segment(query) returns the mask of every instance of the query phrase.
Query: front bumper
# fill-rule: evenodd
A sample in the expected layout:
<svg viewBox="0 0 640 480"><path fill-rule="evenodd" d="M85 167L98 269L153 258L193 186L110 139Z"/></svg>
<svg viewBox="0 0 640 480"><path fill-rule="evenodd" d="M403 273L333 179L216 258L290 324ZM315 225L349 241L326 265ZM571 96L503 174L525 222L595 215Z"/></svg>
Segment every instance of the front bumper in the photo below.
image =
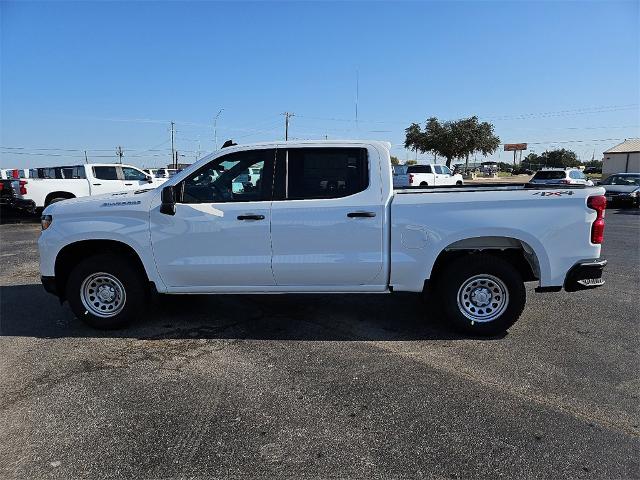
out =
<svg viewBox="0 0 640 480"><path fill-rule="evenodd" d="M595 288L602 286L605 282L602 278L602 272L607 264L607 260L593 260L595 261L583 262L574 265L569 271L565 279L564 286L565 291L570 292Z"/></svg>

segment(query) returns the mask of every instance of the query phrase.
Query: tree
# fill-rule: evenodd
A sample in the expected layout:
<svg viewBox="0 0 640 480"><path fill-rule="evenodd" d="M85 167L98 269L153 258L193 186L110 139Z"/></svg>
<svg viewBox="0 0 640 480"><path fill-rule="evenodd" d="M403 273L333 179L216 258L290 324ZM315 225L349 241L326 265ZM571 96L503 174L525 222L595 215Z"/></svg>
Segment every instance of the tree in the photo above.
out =
<svg viewBox="0 0 640 480"><path fill-rule="evenodd" d="M405 163L405 165L416 165L417 163L417 161L415 160L407 160Z"/></svg>
<svg viewBox="0 0 640 480"><path fill-rule="evenodd" d="M395 156L390 156L391 164L394 165L400 165L400 160Z"/></svg>
<svg viewBox="0 0 640 480"><path fill-rule="evenodd" d="M454 159L466 158L467 162L470 155L476 152L480 152L486 155L493 152L498 148L500 140L493 132L493 125L487 122L479 123L477 116L453 121L440 122L436 117L432 117L427 120L424 131L415 122L406 129L405 147L414 149L423 153L431 152L446 158L446 163L449 168Z"/></svg>
<svg viewBox="0 0 640 480"><path fill-rule="evenodd" d="M500 143L500 139L493 133L493 125L487 122L480 123L476 115L471 117L453 122L453 132L460 143L459 148L460 154L464 154L466 158L466 167L468 167L469 156L477 152L481 153L485 156L495 151L498 147Z"/></svg>
<svg viewBox="0 0 640 480"><path fill-rule="evenodd" d="M580 163L575 152L563 148L544 152L538 160L547 167L575 167L580 166Z"/></svg>
<svg viewBox="0 0 640 480"><path fill-rule="evenodd" d="M417 157L417 152L420 148L420 144L422 137L421 126L413 122L409 127L405 129L405 134L406 134L404 146L408 149L416 151L416 159Z"/></svg>

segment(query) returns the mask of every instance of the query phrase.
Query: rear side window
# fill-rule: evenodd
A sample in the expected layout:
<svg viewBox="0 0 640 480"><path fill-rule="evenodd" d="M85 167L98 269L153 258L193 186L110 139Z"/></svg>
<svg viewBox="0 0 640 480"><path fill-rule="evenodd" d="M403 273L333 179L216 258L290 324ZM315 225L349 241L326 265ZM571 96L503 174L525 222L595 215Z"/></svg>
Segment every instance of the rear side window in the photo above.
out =
<svg viewBox="0 0 640 480"><path fill-rule="evenodd" d="M433 173L430 165L413 165L408 167L408 173L418 174L419 173Z"/></svg>
<svg viewBox="0 0 640 480"><path fill-rule="evenodd" d="M564 179L566 175L564 171L538 171L534 176L532 180L549 180Z"/></svg>
<svg viewBox="0 0 640 480"><path fill-rule="evenodd" d="M286 159L288 184L287 199L313 199L345 197L366 190L369 182L367 152L366 148L300 148L288 150Z"/></svg>
<svg viewBox="0 0 640 480"><path fill-rule="evenodd" d="M116 167L106 166L93 166L93 171L95 178L103 180L118 180L117 172Z"/></svg>

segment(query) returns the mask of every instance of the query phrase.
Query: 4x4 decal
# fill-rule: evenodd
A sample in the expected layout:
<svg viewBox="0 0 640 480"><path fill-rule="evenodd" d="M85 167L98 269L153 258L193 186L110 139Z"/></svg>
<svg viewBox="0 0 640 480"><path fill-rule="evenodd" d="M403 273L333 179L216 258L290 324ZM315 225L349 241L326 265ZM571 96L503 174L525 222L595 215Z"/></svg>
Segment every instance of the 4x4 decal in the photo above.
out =
<svg viewBox="0 0 640 480"><path fill-rule="evenodd" d="M575 193L574 192L570 190L566 190L564 191L542 191L534 192L533 195L539 195L543 197L548 196L557 196L568 195L572 195Z"/></svg>

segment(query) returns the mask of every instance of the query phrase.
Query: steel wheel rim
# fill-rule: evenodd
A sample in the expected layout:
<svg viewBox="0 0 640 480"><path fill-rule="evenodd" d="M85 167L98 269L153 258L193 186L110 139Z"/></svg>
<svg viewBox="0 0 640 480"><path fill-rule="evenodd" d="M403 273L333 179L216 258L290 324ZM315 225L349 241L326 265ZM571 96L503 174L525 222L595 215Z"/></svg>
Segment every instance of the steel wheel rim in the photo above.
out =
<svg viewBox="0 0 640 480"><path fill-rule="evenodd" d="M509 302L509 293L507 288L503 281L493 275L485 274L480 274L471 277L463 282L457 293L457 302L459 310L464 316L474 322L483 323L493 321L503 314L507 307Z"/></svg>
<svg viewBox="0 0 640 480"><path fill-rule="evenodd" d="M126 292L122 283L114 276L108 273L103 272L99 272L90 275L82 282L81 289L81 299L83 304L87 311L93 315L103 318L109 318L114 316L121 312L126 302Z"/></svg>

